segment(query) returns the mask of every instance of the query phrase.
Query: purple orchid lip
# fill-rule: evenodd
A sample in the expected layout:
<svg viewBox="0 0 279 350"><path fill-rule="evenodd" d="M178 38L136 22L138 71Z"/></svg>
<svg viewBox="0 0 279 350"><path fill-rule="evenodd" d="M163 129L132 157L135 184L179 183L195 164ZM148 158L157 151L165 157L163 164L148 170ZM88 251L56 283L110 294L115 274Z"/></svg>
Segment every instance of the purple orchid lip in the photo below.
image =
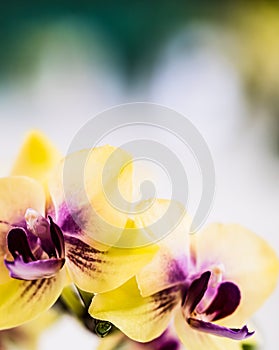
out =
<svg viewBox="0 0 279 350"><path fill-rule="evenodd" d="M200 311L199 304L204 297L208 288L211 272L207 271L202 273L199 278L194 279L188 289L182 308L188 324L197 330L219 336L237 340L242 340L252 336L255 332L249 332L247 326L240 329L229 328L220 326L211 322L227 317L232 314L240 304L241 296L239 288L233 282L221 282L213 299L209 305L204 310Z"/></svg>
<svg viewBox="0 0 279 350"><path fill-rule="evenodd" d="M229 328L225 327L215 324L192 318L189 318L187 321L189 325L197 330L217 336L229 338L235 340L243 340L253 335L256 332L249 332L247 327L246 325L240 329Z"/></svg>
<svg viewBox="0 0 279 350"><path fill-rule="evenodd" d="M12 228L7 235L7 242L8 248L14 260L10 261L5 259L5 264L12 278L24 280L34 280L44 278L49 278L55 275L63 266L65 262L65 255L64 238L61 229L53 221L51 217L48 217L49 221L36 212L30 210L28 213L27 230L25 228L21 227Z"/></svg>
<svg viewBox="0 0 279 350"><path fill-rule="evenodd" d="M12 262L5 260L5 264L9 271L12 278L23 280L34 280L53 277L63 266L65 262L65 259L53 259L55 258L50 259L38 260L26 263L22 260L21 255Z"/></svg>

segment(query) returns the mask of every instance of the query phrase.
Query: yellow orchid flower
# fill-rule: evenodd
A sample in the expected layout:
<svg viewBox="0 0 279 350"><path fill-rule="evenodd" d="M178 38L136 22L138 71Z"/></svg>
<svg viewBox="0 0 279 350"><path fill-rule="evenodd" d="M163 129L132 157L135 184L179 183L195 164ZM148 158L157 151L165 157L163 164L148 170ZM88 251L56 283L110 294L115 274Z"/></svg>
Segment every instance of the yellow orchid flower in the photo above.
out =
<svg viewBox="0 0 279 350"><path fill-rule="evenodd" d="M181 341L188 350L213 349L242 350L242 341L253 335L246 326L238 328L247 322L248 318L259 308L275 288L279 270L278 258L272 248L261 238L239 225L233 225L213 224L203 231L189 237L189 241L183 255L180 247L175 257L168 248L169 242L172 236L179 237L182 231L187 234L184 226L180 224L174 230L169 237L165 249L161 249L151 262L138 275L127 282L121 287L109 292L96 295L93 299L89 311L92 317L108 321L112 323L130 338L140 342L148 342L160 336L165 330L173 318L176 331ZM142 217L143 223L146 218Z"/></svg>
<svg viewBox="0 0 279 350"><path fill-rule="evenodd" d="M156 246L128 249L112 247L112 244L104 244L100 239L109 239L111 234L113 243L119 239L127 226L132 226L133 222L128 218L129 210L120 211L108 202L107 197L115 194L115 183L117 183L128 203L132 189L132 167L128 166L119 173L114 172L124 161L131 160L130 154L118 149L117 156L112 163L113 168L102 177L103 170L108 159L116 149L110 146L105 146L71 154L63 160L51 176L47 176L53 163L51 155L53 148L46 144L45 140L37 139L36 144L40 144L46 152L41 160L38 154L30 156L33 151L33 147L25 147L21 154L20 160L21 166L14 166L14 173L24 174L26 166L29 176L12 176L0 179L0 329L14 327L32 319L51 307L67 284L73 282L81 289L92 293L103 292L116 288L128 280L153 258L158 249ZM84 160L86 155L86 163L83 168L84 182L75 177L79 171L80 159ZM49 192L46 192L42 184L34 179L44 182L45 175L50 178ZM63 172L66 163L70 170L65 186L63 182ZM135 236L141 235L140 230L135 230ZM52 200L45 204L48 197ZM31 169L34 162L34 173ZM106 232L109 227L112 232Z"/></svg>

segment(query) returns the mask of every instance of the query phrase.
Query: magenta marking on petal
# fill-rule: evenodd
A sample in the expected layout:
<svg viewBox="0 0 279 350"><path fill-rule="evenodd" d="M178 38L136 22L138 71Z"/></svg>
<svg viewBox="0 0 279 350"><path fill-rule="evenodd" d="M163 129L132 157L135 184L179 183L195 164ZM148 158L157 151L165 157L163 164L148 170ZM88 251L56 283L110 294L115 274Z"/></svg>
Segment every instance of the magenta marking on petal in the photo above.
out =
<svg viewBox="0 0 279 350"><path fill-rule="evenodd" d="M239 305L241 298L241 294L239 289L234 283L230 282L225 282L220 284L216 295L212 302L209 306L205 311L205 315L213 315L211 321L215 321L221 319L230 315L234 312Z"/></svg>
<svg viewBox="0 0 279 350"><path fill-rule="evenodd" d="M26 232L23 228L15 228L10 230L7 236L7 242L8 248L14 259L18 258L20 256L25 263L36 260L30 248L29 243Z"/></svg>
<svg viewBox="0 0 279 350"><path fill-rule="evenodd" d="M59 211L58 215L59 221L58 223L64 233L65 232L74 235L80 234L81 233L81 229L80 227L75 220L74 217L79 217L82 211L81 209L77 210L70 210L66 204L65 202L59 209Z"/></svg>
<svg viewBox="0 0 279 350"><path fill-rule="evenodd" d="M168 282L171 284L181 283L184 282L187 276L187 258L184 256L179 259L174 259L170 261L167 267Z"/></svg>
<svg viewBox="0 0 279 350"><path fill-rule="evenodd" d="M189 325L197 330L217 336L228 338L235 340L243 340L253 335L255 333L253 332L249 332L249 331L246 325L243 328L239 329L229 328L208 322L204 322L204 321L193 318L190 318L187 320Z"/></svg>
<svg viewBox="0 0 279 350"><path fill-rule="evenodd" d="M196 307L203 297L207 289L209 280L211 275L211 271L208 271L203 273L200 277L194 280L191 284L187 292L185 301L183 306L185 309L186 313L190 314L194 311Z"/></svg>

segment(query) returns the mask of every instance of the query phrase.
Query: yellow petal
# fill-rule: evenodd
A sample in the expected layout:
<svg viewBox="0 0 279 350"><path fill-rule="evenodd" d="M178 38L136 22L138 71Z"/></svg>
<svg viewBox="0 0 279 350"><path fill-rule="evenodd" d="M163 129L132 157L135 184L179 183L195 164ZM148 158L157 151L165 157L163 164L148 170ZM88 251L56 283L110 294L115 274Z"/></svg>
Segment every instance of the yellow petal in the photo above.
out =
<svg viewBox="0 0 279 350"><path fill-rule="evenodd" d="M161 292L149 297L144 298L141 296L135 279L132 279L119 288L109 292L96 295L93 299L88 312L94 317L98 319L109 321L117 327L130 338L137 341L146 342L153 340L162 334L167 327L171 319L173 311L178 307L180 299L180 294L179 289L175 288Z"/></svg>
<svg viewBox="0 0 279 350"><path fill-rule="evenodd" d="M66 218L70 215L74 220L77 226L89 237L104 244L113 245L119 238L125 226L130 213L130 209L132 197L132 172L131 157L126 151L109 146L104 146L89 150L85 150L71 154L61 163L57 171L53 176L50 182L50 191L56 210L60 219ZM63 222L59 222L59 223L63 230Z"/></svg>
<svg viewBox="0 0 279 350"><path fill-rule="evenodd" d="M209 267L221 264L224 271L224 278L235 283L239 286L241 293L241 302L235 313L224 320L229 327L241 327L247 320L263 303L273 291L277 282L279 270L279 262L275 252L268 244L265 240L240 225L232 224L225 225L221 224L212 224L202 232L192 236L192 240L193 246L197 253L197 263L199 267L205 264Z"/></svg>
<svg viewBox="0 0 279 350"><path fill-rule="evenodd" d="M6 241L6 236L12 225L19 225L24 221L25 209L32 208L44 215L45 205L45 194L42 186L34 180L26 177L14 176L15 177L0 178L0 284L6 282L8 279L8 271L4 264L4 255L8 253Z"/></svg>
<svg viewBox="0 0 279 350"><path fill-rule="evenodd" d="M210 350L242 350L241 342L225 338L219 337L201 332L194 329L189 326L183 317L181 310L178 310L175 317L174 324L177 334L180 340L186 348L188 350L199 350L203 349Z"/></svg>
<svg viewBox="0 0 279 350"><path fill-rule="evenodd" d="M111 248L107 250L99 250L83 242L79 238L65 236L66 253L68 270L72 280L81 289L90 292L98 293L108 291L118 287L135 275L144 266L151 261L158 250L157 246L153 245L142 248L132 249Z"/></svg>
<svg viewBox="0 0 279 350"><path fill-rule="evenodd" d="M5 329L15 327L33 319L40 315L51 307L58 298L66 282L66 275L64 270L61 270L56 276L51 278L32 281L25 281L13 279L4 284L0 285L0 329Z"/></svg>
<svg viewBox="0 0 279 350"><path fill-rule="evenodd" d="M189 246L189 236L190 220L188 216L185 212L185 208L179 202L172 202L174 207L175 215L170 215L169 220L169 224L172 229L167 235L157 242L160 248L160 249L152 261L141 270L137 276L137 280L142 296L146 296L151 295L161 290L168 288L185 280L188 272ZM149 209L135 218L135 224L142 228L144 230L148 231L154 221L159 220L167 211L171 203L169 200L157 199ZM160 232L148 234L153 237L160 234ZM181 221L177 222L177 217L178 215Z"/></svg>
<svg viewBox="0 0 279 350"><path fill-rule="evenodd" d="M11 175L19 175L28 176L33 178L39 181L44 184L47 181L49 174L58 163L61 158L60 154L56 148L45 135L38 131L33 130L26 137L12 169Z"/></svg>
<svg viewBox="0 0 279 350"><path fill-rule="evenodd" d="M6 246L5 248L6 242L4 234L3 236L1 229L2 231L1 224L0 227L0 239L1 237L0 246L0 285L3 283L5 283L10 279L8 270L6 267L4 263L4 257L6 253Z"/></svg>
<svg viewBox="0 0 279 350"><path fill-rule="evenodd" d="M133 218L135 222L135 226L140 229L145 233L145 241L142 242L142 245L158 242L159 243L168 238L182 221L186 219L184 222L186 230L185 236L181 234L180 239L183 240L182 244L187 244L188 240L187 236L188 232L188 227L190 223L189 219L186 215L186 209L180 202L163 199L150 198L152 199L143 201L134 209L135 213ZM169 242L173 241L170 237Z"/></svg>
<svg viewBox="0 0 279 350"><path fill-rule="evenodd" d="M17 224L21 223L24 218L25 212L27 208L32 208L42 214L44 214L45 202L45 195L42 186L37 182L31 178L18 176L12 177L0 178L0 219L2 222L4 221L10 224Z"/></svg>

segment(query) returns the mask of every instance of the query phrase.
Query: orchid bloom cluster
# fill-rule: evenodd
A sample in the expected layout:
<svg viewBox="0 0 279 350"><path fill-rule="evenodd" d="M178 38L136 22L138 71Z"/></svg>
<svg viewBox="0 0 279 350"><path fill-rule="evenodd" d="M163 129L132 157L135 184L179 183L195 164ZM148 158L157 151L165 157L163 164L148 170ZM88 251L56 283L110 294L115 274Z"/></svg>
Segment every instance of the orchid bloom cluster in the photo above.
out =
<svg viewBox="0 0 279 350"><path fill-rule="evenodd" d="M53 145L40 133L32 132L27 138L19 154L10 176L0 179L0 330L9 329L23 324L43 314L53 306L58 299L67 300L65 292L74 286L81 295L86 295L87 300L84 304L88 316L93 323L104 321L114 327L114 331L101 341L100 349L116 349L124 342L131 342L128 348L141 349L197 350L202 349L242 349L242 341L253 336L254 332L245 326L248 320L274 290L279 270L279 261L273 249L261 238L239 225L213 224L201 232L189 235L191 221L181 203L172 202L173 208L183 215L181 221L173 224L173 230L161 240L153 239L160 236L160 225L154 226L158 232L150 232L150 227L166 213L171 202L164 199L150 199L146 210L130 215L128 207L121 212L107 201L107 194L114 195L116 182L127 204L133 200L133 178L132 157L123 150L118 150L115 166L130 163L118 173L112 171L105 176L105 183L102 175L107 161L116 148L109 146L104 146L71 154L63 159ZM133 242L151 242L131 248L121 248L118 243L131 239L128 228L133 228ZM81 158L86 157L83 182L75 181ZM66 162L70 165L70 178L66 193L63 184L63 172ZM117 228L108 233L108 227ZM80 194L85 192L86 199Z"/></svg>

